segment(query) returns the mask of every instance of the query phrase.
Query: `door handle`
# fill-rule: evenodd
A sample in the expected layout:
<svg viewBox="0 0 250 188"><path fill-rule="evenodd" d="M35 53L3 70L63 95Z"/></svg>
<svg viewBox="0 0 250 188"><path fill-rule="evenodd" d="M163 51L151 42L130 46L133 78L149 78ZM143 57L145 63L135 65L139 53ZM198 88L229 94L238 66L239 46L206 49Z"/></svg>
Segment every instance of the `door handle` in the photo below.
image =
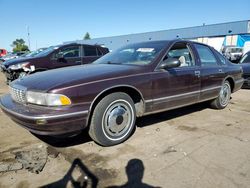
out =
<svg viewBox="0 0 250 188"><path fill-rule="evenodd" d="M200 71L195 71L194 74L195 72L195 76L200 77Z"/></svg>
<svg viewBox="0 0 250 188"><path fill-rule="evenodd" d="M222 69L219 69L219 73L222 73L223 72Z"/></svg>

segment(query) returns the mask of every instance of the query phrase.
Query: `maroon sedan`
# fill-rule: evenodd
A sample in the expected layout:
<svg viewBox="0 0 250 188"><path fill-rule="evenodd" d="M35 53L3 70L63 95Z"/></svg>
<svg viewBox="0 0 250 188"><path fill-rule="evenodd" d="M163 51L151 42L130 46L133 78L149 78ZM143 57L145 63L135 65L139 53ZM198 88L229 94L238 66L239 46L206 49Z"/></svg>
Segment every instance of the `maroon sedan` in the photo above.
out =
<svg viewBox="0 0 250 188"><path fill-rule="evenodd" d="M136 117L142 116L205 101L211 101L212 108L223 109L228 105L231 93L240 89L243 83L241 66L231 63L215 50L207 45L194 42L179 40L171 41L153 41L128 45L102 57L92 64L52 70L35 74L12 82L10 86L10 93L1 98L0 102L2 110L19 124L34 133L45 135L56 135L79 132L87 128L92 139L101 145L108 146L120 143L127 139L135 127Z"/></svg>

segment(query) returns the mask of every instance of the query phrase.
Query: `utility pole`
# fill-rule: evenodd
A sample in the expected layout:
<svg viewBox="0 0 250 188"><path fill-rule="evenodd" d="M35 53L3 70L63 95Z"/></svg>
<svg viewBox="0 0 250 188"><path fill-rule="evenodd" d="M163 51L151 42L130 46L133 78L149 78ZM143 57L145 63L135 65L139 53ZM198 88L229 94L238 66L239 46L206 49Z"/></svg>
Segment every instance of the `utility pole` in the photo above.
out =
<svg viewBox="0 0 250 188"><path fill-rule="evenodd" d="M27 36L29 49L30 51L30 37L29 26L27 26Z"/></svg>

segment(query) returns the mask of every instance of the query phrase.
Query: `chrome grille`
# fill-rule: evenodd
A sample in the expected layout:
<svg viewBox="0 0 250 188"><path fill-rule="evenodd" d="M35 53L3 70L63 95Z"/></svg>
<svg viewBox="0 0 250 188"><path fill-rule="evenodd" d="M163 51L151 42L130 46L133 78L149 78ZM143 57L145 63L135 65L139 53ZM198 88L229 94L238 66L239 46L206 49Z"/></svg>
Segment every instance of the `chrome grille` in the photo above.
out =
<svg viewBox="0 0 250 188"><path fill-rule="evenodd" d="M20 86L10 86L10 93L12 97L13 100L20 103L25 103L26 101L26 95L25 97L26 93L26 89Z"/></svg>

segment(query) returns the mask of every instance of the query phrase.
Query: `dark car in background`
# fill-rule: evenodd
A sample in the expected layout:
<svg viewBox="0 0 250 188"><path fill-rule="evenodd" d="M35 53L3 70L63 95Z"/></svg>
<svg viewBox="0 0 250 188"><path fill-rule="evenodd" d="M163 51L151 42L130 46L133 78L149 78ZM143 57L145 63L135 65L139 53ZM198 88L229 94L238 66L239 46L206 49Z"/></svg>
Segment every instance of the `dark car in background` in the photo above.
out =
<svg viewBox="0 0 250 188"><path fill-rule="evenodd" d="M243 83L242 68L239 64L233 64L227 60L216 50L206 45L194 42L181 40L171 41L153 41L127 45L102 57L91 64L82 66L77 66L42 72L19 79L10 84L10 93L0 98L0 105L2 110L16 122L36 134L49 135L74 134L88 127L89 134L93 140L102 145L107 146L118 144L126 140L132 133L135 127L136 118L150 114L177 108L205 101L210 101L212 107L216 109L224 109L228 104L232 93L240 89Z"/></svg>
<svg viewBox="0 0 250 188"><path fill-rule="evenodd" d="M100 57L109 52L107 48L102 47L98 45L89 45L74 43L66 44L54 46L48 48L40 52L33 56L28 56L28 55L24 57L6 61L2 63L1 68L2 72L6 75L7 83L8 83L16 79L24 77L24 76L38 72L45 71L51 69L60 68L62 67L78 65L91 63L96 60Z"/></svg>
<svg viewBox="0 0 250 188"><path fill-rule="evenodd" d="M28 53L30 52L26 52L22 51L21 52L9 53L4 56L0 57L0 63L10 60L18 58L23 56L27 54Z"/></svg>
<svg viewBox="0 0 250 188"><path fill-rule="evenodd" d="M247 88L245 87L250 88L250 51L246 53L241 59L239 63L240 63L243 69L243 73L244 83L243 87L245 88Z"/></svg>

